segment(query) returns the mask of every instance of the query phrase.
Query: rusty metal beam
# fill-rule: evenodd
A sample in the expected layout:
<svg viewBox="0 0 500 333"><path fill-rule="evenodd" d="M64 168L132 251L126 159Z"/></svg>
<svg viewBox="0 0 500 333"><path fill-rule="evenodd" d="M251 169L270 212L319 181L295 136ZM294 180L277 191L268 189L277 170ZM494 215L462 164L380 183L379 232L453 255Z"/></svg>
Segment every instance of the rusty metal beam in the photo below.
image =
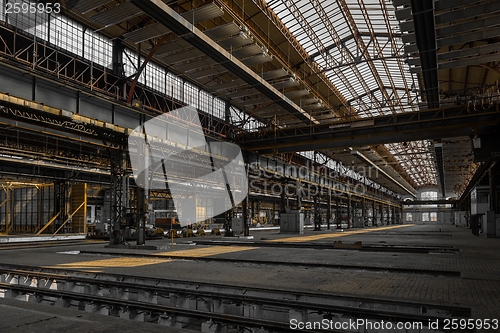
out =
<svg viewBox="0 0 500 333"><path fill-rule="evenodd" d="M57 219L61 212L59 212L51 218L36 234L36 236L38 236L44 231Z"/></svg>
<svg viewBox="0 0 500 333"><path fill-rule="evenodd" d="M319 123L313 118L276 89L237 59L205 35L166 4L160 0L132 0L130 1L146 13L195 47L203 52L209 57L242 79L267 97L274 101L297 118L306 123Z"/></svg>
<svg viewBox="0 0 500 333"><path fill-rule="evenodd" d="M311 127L304 127L288 129L281 129L276 132L272 131L258 133L259 137L252 137L252 133L238 139L238 143L247 149L257 151L262 154L345 148L408 141L431 139L440 139L444 137L454 137L467 135L482 129L479 127L496 127L500 121L499 105L495 104L482 110L472 111L467 107L462 106L445 109L437 109L376 117L372 118L373 122L368 124L365 120L322 125Z"/></svg>

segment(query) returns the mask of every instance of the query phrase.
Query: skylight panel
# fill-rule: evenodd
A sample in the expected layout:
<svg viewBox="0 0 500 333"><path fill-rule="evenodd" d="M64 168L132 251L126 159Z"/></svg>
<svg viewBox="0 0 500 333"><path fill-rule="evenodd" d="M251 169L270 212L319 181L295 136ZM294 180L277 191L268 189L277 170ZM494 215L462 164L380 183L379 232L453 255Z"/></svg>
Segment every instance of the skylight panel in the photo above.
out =
<svg viewBox="0 0 500 333"><path fill-rule="evenodd" d="M322 56L320 57L316 57L315 59L316 63L321 67L319 68L325 68L326 64L326 61L324 57Z"/></svg>
<svg viewBox="0 0 500 333"><path fill-rule="evenodd" d="M310 8L303 11L303 15L306 22L308 22L308 24L311 24L318 21L321 21L317 12L317 11L311 8Z"/></svg>
<svg viewBox="0 0 500 333"><path fill-rule="evenodd" d="M329 33L325 27L321 28L322 29L317 30L317 34L320 40L325 41L329 39L330 38L330 34ZM325 43L323 44L329 44L327 43L323 42Z"/></svg>
<svg viewBox="0 0 500 333"><path fill-rule="evenodd" d="M403 44L400 38L399 24L395 18L394 8L381 0L343 0L343 7L336 1L315 2L308 0L288 1L282 0L268 1L271 8L290 30L308 54L319 54L313 59L337 89L356 111L360 117L372 116L418 110L418 101L411 87L416 82L416 74L409 73L409 66L402 59ZM411 142L403 150L400 144L388 145L394 151L398 150L405 155L397 159L418 185L434 183L436 174L432 160L433 154L421 155L424 160L416 159L412 160L412 152L429 151L427 145L421 142ZM422 176L428 168L433 174L427 178ZM340 43L344 38L346 42Z"/></svg>
<svg viewBox="0 0 500 333"><path fill-rule="evenodd" d="M278 2L276 7L273 7L274 12L281 18L286 16L290 14L290 12L288 8L284 3Z"/></svg>

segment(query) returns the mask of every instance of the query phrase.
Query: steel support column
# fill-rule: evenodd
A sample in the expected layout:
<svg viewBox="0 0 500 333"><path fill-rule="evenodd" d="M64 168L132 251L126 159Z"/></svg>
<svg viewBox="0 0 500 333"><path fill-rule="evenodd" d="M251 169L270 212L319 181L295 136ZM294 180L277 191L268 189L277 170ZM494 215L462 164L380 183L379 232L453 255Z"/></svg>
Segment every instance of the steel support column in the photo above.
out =
<svg viewBox="0 0 500 333"><path fill-rule="evenodd" d="M125 210L127 206L128 198L128 185L126 151L123 145L117 153L110 152L111 184L110 192L111 200L110 242L110 245L116 245L124 243L125 239L124 231L125 219ZM137 202L136 207L139 207L140 202ZM136 197L136 201L140 199ZM142 173L147 174L147 171Z"/></svg>
<svg viewBox="0 0 500 333"><path fill-rule="evenodd" d="M256 206L256 213L257 223L260 223L260 201L257 201Z"/></svg>
<svg viewBox="0 0 500 333"><path fill-rule="evenodd" d="M384 208L383 204L381 204L379 205L380 215L380 223L381 221L380 225L383 226L384 226Z"/></svg>
<svg viewBox="0 0 500 333"><path fill-rule="evenodd" d="M272 207L272 213L270 219L272 227L273 226L275 225L275 220L276 208L276 204L277 203L273 202Z"/></svg>
<svg viewBox="0 0 500 333"><path fill-rule="evenodd" d="M281 190L280 205L280 213L285 213L286 211L286 194L284 190L282 192ZM285 183L284 182L282 188L287 188L285 187L286 183Z"/></svg>
<svg viewBox="0 0 500 333"><path fill-rule="evenodd" d="M367 225L367 217L366 202L365 198L362 198L361 204L362 222L362 227L368 226Z"/></svg>
<svg viewBox="0 0 500 333"><path fill-rule="evenodd" d="M330 226L332 214L331 208L332 203L331 196L331 191L332 190L328 189L327 196L327 216L326 214L327 222L327 230L330 230Z"/></svg>
<svg viewBox="0 0 500 333"><path fill-rule="evenodd" d="M491 167L489 170L489 183L490 197L489 210L495 212L496 214L497 208L496 210L497 205L496 186L496 173L495 175L496 167L496 161Z"/></svg>
<svg viewBox="0 0 500 333"><path fill-rule="evenodd" d="M136 245L145 245L145 225L148 218L149 193L149 189L138 186L136 189L136 193L135 195L137 211L136 232ZM122 218L125 218L125 214L123 214ZM125 209L124 205L122 211Z"/></svg>
<svg viewBox="0 0 500 333"><path fill-rule="evenodd" d="M321 231L321 216L319 208L319 195L315 195L313 199L314 203L314 231Z"/></svg>
<svg viewBox="0 0 500 333"><path fill-rule="evenodd" d="M255 200L253 199L251 200L250 201L250 213L249 217L250 223L251 225L254 218L255 214Z"/></svg>
<svg viewBox="0 0 500 333"><path fill-rule="evenodd" d="M244 225L244 236L249 236L249 226L248 207L248 195L242 202L242 217Z"/></svg>
<svg viewBox="0 0 500 333"><path fill-rule="evenodd" d="M113 70L113 74L123 78L124 75L123 58L123 54L124 48L122 43L122 39L117 38L113 40L112 54Z"/></svg>
<svg viewBox="0 0 500 333"><path fill-rule="evenodd" d="M10 224L9 226L10 214L9 210L10 202L10 186L8 185L4 187L4 190L6 194L5 205L5 232L7 236L9 234L9 230Z"/></svg>
<svg viewBox="0 0 500 333"><path fill-rule="evenodd" d="M302 191L297 191L297 210L300 211L302 207L302 197L300 192ZM283 191L285 191L286 186L285 188L284 186Z"/></svg>
<svg viewBox="0 0 500 333"><path fill-rule="evenodd" d="M335 218L336 226L337 229L341 227L341 217L340 202L340 198L341 197L337 196L335 202L336 200L336 214Z"/></svg>
<svg viewBox="0 0 500 333"><path fill-rule="evenodd" d="M351 226L351 196L352 195L348 194L347 201L347 228L348 230Z"/></svg>
<svg viewBox="0 0 500 333"><path fill-rule="evenodd" d="M68 225L71 225L71 219L69 215L71 208L71 182L67 180L54 183L54 192L55 198L54 202L55 208L55 213L59 212L57 219L55 220L55 224L51 230L57 230L63 223L67 221ZM66 178L69 179L69 174L66 172Z"/></svg>
<svg viewBox="0 0 500 333"><path fill-rule="evenodd" d="M351 217L352 223L352 227L357 227L357 202L355 200L351 200L351 207L352 219Z"/></svg>

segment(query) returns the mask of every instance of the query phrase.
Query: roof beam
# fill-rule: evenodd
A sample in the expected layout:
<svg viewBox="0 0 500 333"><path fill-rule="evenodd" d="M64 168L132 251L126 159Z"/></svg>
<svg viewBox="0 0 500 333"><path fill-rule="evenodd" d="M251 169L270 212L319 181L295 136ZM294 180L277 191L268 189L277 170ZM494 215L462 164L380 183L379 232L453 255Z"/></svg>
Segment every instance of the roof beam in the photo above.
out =
<svg viewBox="0 0 500 333"><path fill-rule="evenodd" d="M435 20L435 24L440 24L450 22L455 22L460 20L483 15L486 13L490 14L497 13L500 9L500 2L496 1L487 1L489 2L482 3L478 5L465 7L463 5L460 9L451 11L447 11L442 14L436 15ZM465 1L468 3L476 3L473 1ZM413 7L414 0L412 0L412 9ZM439 10L437 5L436 10L437 11ZM454 4L456 2L453 0ZM456 3L458 4L458 0Z"/></svg>
<svg viewBox="0 0 500 333"><path fill-rule="evenodd" d="M253 138L251 134L243 135L239 138L238 143L249 150L255 150L262 154L271 153L283 153L301 151L334 149L382 144L398 142L431 139L439 140L445 137L455 137L467 135L467 129L472 135L474 131L486 131L493 127L497 127L500 121L500 111L496 105L472 112L464 106L459 106L447 109L438 109L382 116L350 122L340 122L311 127L301 127L286 129L280 129L276 134L274 131L260 132L258 138Z"/></svg>
<svg viewBox="0 0 500 333"><path fill-rule="evenodd" d="M438 54L438 61L463 58L467 57L474 56L474 57L490 53L491 52L496 52L500 51L500 43L496 43L492 44L484 45L472 48L462 49L455 51L443 53Z"/></svg>
<svg viewBox="0 0 500 333"><path fill-rule="evenodd" d="M411 6L413 19L415 27L415 32L416 42L420 56L426 96L428 107L432 109L439 106L439 88L438 73L437 56L436 39L433 4L433 0L411 0Z"/></svg>
<svg viewBox="0 0 500 333"><path fill-rule="evenodd" d="M437 40L437 47L440 48L453 45L459 44L463 44L480 40L483 40L500 36L500 28L496 27L491 29L483 29L479 31L475 31L470 33L462 34L455 35Z"/></svg>
<svg viewBox="0 0 500 333"><path fill-rule="evenodd" d="M498 61L498 51L500 51L500 43L495 43L497 44L486 45L474 48L466 49L439 54L437 59L441 61L438 65L438 70L469 66L474 65L485 64L491 61ZM418 66L416 67L411 67L410 72L420 72L422 68ZM454 59L450 61L442 61L440 60ZM408 63L413 64L414 60Z"/></svg>
<svg viewBox="0 0 500 333"><path fill-rule="evenodd" d="M275 101L286 110L306 123L318 123L315 119L302 110L289 99L250 69L208 37L171 8L160 0L131 0L131 2L147 14L204 53L229 71L233 73L270 99Z"/></svg>
<svg viewBox="0 0 500 333"><path fill-rule="evenodd" d="M445 173L444 164L443 151L443 147L442 143L436 143L434 146L436 161L439 180L440 181L441 191L442 196L444 197L446 196L445 185Z"/></svg>
<svg viewBox="0 0 500 333"><path fill-rule="evenodd" d="M481 56L479 56L468 58L459 59L447 62L441 63L439 64L438 68L441 69L454 68L459 67L463 67L472 65L485 64L491 61L497 61L499 57L499 55L495 53L496 54L488 54Z"/></svg>

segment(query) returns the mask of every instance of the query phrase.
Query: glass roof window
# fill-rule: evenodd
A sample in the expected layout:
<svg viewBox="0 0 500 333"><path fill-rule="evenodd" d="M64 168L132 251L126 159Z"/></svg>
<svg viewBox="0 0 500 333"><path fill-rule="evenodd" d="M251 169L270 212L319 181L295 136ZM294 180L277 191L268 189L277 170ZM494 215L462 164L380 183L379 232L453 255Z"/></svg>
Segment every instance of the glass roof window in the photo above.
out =
<svg viewBox="0 0 500 333"><path fill-rule="evenodd" d="M395 18L392 4L387 0L346 0L327 2L308 0L292 1L278 0L268 2L270 6L295 36L307 52L319 55L314 59L347 100L358 99L358 115L364 117L387 112L382 107L376 112L366 112L373 108L368 105L362 106L365 102L364 96L377 86L386 96L390 96L395 101L389 106L389 111L395 113L415 110L416 108L407 104L416 104L415 98L407 98L403 96L411 94L410 90L415 79L404 60L403 45L398 32L398 23Z"/></svg>

